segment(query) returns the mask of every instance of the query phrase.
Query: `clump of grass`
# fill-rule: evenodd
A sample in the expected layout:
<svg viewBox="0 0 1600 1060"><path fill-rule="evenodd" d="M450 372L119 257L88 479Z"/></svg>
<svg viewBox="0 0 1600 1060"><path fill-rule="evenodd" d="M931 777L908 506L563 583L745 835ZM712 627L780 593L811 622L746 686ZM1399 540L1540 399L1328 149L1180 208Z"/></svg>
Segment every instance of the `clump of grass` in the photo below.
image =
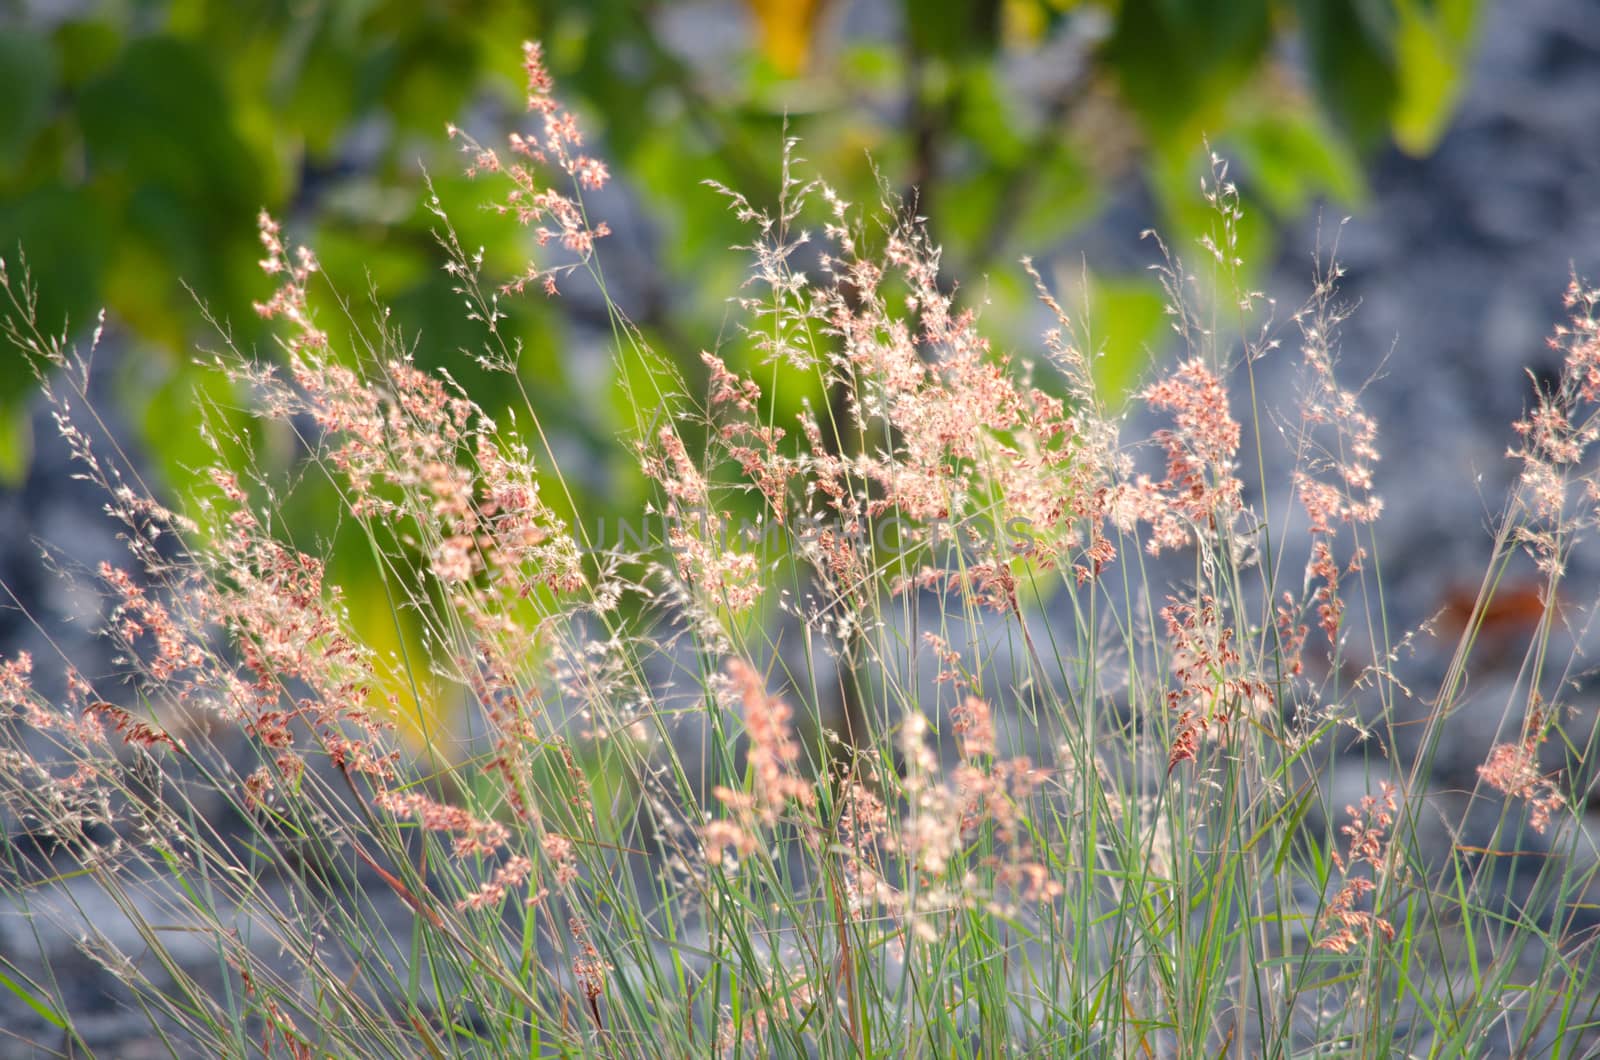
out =
<svg viewBox="0 0 1600 1060"><path fill-rule="evenodd" d="M67 668L65 698L42 697L26 655L0 665L5 811L35 842L7 838L7 902L27 913L70 879L97 888L137 934L133 953L96 922L70 923L176 1053L317 1055L1448 1055L1584 1051L1597 1043L1593 845L1579 817L1595 767L1564 690L1575 662L1554 659L1556 607L1540 610L1506 729L1456 818L1429 801L1428 764L1463 696L1473 637L1509 564L1531 552L1548 600L1578 614L1566 572L1600 497L1590 450L1600 389L1600 293L1573 283L1560 382L1516 428L1524 474L1505 510L1483 588L1441 687L1414 693L1393 673L1407 640L1387 635L1374 540L1377 427L1336 377L1337 267L1325 266L1298 321L1303 398L1274 434L1238 395L1278 343L1249 322L1261 297L1238 288L1237 197L1219 161L1206 188L1218 219L1197 278L1169 253L1160 264L1183 357L1135 396L1165 426L1139 441L1096 387L1072 320L1036 274L1040 302L1056 320L1037 357L999 356L940 276L938 251L913 222L873 226L822 183L801 180L787 149L781 197L771 213L727 193L753 234L742 310L760 369L745 375L708 352L694 383L656 356L613 305L619 374L638 417L628 444L655 493L627 547L586 538L535 416L520 431L491 421L447 375L418 370L402 337L318 292L318 261L262 215L263 268L280 284L258 311L283 323L281 358L261 364L233 349L215 361L260 415L295 432L311 471L335 484L396 612L424 628L426 657L384 657L359 641L325 556L296 541L277 481L233 474L221 453L249 445L217 424L211 488L176 512L153 499L85 405L92 357L36 328L25 278L0 272L14 310L7 331L38 362L64 438L122 526L128 562L96 571L123 673L110 685ZM494 284L433 199L448 268L485 333L480 362L521 387L497 300L585 276L605 290L583 195L608 179L555 99L537 47L527 48L528 103L543 125L501 154L464 139L474 172L508 181L501 209L568 256ZM60 1051L87 1048L53 972L16 966L0 982L61 1033ZM407 747L396 720L429 700L456 703L465 722ZM830 402L783 423L770 390L798 371ZM1290 444L1296 471L1282 488L1242 469L1241 452ZM1500 823L1469 843L1464 814L1491 799ZM815 270L794 267L820 209ZM1421 726L1420 751L1401 755L1400 725ZM1334 792L1361 791L1341 816Z"/></svg>

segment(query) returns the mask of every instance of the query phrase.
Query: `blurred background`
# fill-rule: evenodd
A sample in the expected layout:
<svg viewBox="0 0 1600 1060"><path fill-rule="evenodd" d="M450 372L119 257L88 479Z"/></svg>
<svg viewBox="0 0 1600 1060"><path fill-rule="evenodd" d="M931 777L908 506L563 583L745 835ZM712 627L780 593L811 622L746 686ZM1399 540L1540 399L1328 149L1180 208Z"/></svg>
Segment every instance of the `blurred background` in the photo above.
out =
<svg viewBox="0 0 1600 1060"><path fill-rule="evenodd" d="M1505 480L1508 426L1532 391L1522 365L1550 374L1543 350L1569 269L1595 274L1600 250L1600 6L1589 0L798 0L499 2L0 0L0 255L31 270L42 327L84 334L104 306L109 324L94 376L100 409L156 489L181 498L204 461L195 391L225 397L194 354L222 344L212 316L244 351L274 356L250 303L270 291L257 266L256 211L268 208L356 301L375 288L423 366L446 365L493 416L508 396L463 355L478 339L451 289L423 202L428 175L468 248L483 245L491 271L513 274L531 251L529 234L482 208L498 189L466 182L446 122L497 145L523 116L519 42L542 39L557 86L616 179L590 206L616 232L598 248L613 298L696 386L703 348L750 367L732 307L749 259L727 249L750 236L705 181L719 181L766 205L776 198L784 130L801 139L802 176L822 176L858 205L904 196L945 247L944 274L977 302L1001 349L1035 351L1042 322L1017 259L1030 254L1088 325L1103 385L1124 394L1163 348L1166 331L1147 227L1189 258L1209 218L1199 188L1211 148L1229 161L1246 209L1243 254L1251 283L1278 297L1283 324L1310 287L1314 251L1339 239L1350 298L1364 303L1344 341L1348 379L1382 378L1368 393L1389 459L1379 470L1400 622L1424 618L1469 584ZM34 615L0 608L0 647L48 656L33 621L87 620L96 607L60 585L38 560L41 541L83 566L120 554L95 494L75 483L23 359L0 354L0 577ZM509 308L536 407L587 520L637 512L645 490L618 436L630 422L613 379L611 332L598 293L574 282L554 301L534 293ZM290 498L286 524L314 552L339 533L335 497L309 480ZM337 569L380 651L397 636L379 586ZM799 376L778 392L780 419L810 394ZM66 628L62 648L76 659L92 651L87 627Z"/></svg>

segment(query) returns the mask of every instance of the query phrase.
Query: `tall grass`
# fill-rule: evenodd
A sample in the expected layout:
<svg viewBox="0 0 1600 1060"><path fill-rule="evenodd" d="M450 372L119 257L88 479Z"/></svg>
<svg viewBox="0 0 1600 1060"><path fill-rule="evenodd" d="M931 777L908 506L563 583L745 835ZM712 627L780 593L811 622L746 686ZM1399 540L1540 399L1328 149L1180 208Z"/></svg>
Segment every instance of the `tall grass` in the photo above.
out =
<svg viewBox="0 0 1600 1060"><path fill-rule="evenodd" d="M8 907L69 924L177 1056L999 1056L1580 1055L1598 1046L1593 841L1581 817L1594 772L1592 718L1575 710L1558 624L1587 621L1589 591L1564 576L1595 515L1600 293L1573 283L1560 381L1514 429L1522 476L1501 517L1489 567L1441 685L1410 689L1398 673L1411 636L1387 624L1375 540L1377 427L1337 377L1338 268L1321 266L1291 354L1255 318L1261 297L1239 287L1238 198L1219 162L1206 186L1216 221L1196 273L1160 252L1180 358L1136 394L1133 419L1097 389L1077 325L1036 274L1040 304L1057 321L1036 355L998 355L940 275L939 254L913 220L875 222L799 171L790 151L773 212L726 193L752 232L742 318L760 368L747 376L709 352L692 379L653 352L610 299L619 376L637 420L625 441L654 499L615 541L578 517L536 416L495 424L445 375L419 371L381 312L366 320L264 214L264 267L279 285L258 311L283 323L281 356L265 364L231 348L215 361L258 416L299 439L305 473L333 482L396 619L421 626L424 654L381 654L359 641L324 554L284 522L285 482L226 470L255 437L213 418L211 489L174 511L155 500L87 404L92 357L37 327L25 276L2 272L11 339L32 357L83 475L104 487L129 557L95 572L122 672L103 681L66 668L66 697L46 700L24 655L0 667ZM485 336L480 362L523 388L498 302L527 288L605 280L583 194L606 183L530 45L528 103L542 123L502 155L463 138L474 172L506 182L501 209L567 256L496 285L433 200L447 266ZM1527 554L1543 582L1508 718L1470 793L1439 800L1429 766L1465 696L1475 640L1504 573ZM12 961L0 983L76 1056L89 1048L56 972ZM1259 408L1255 372L1271 357L1300 359L1299 408ZM57 898L96 889L138 934L133 951ZM792 421L777 415L772 382L800 372L829 400ZM419 748L396 734L400 716L432 718ZM1267 452L1288 446L1290 480L1267 482ZM1488 833L1465 820L1487 804L1500 815Z"/></svg>

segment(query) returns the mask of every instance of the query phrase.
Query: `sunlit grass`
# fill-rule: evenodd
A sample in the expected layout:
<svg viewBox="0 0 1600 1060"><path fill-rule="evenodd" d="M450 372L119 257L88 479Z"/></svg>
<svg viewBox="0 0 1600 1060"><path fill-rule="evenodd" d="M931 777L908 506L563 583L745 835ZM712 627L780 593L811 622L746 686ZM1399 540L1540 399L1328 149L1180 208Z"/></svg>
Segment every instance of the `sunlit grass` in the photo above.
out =
<svg viewBox="0 0 1600 1060"><path fill-rule="evenodd" d="M946 283L925 232L846 205L788 155L774 208L729 195L752 232L743 332L771 376L749 378L709 351L689 376L654 354L614 303L615 354L637 428L620 440L652 485L652 502L614 541L588 538L536 416L492 424L451 379L416 369L380 312L365 320L263 214L264 268L279 284L258 310L283 324L281 356L267 364L230 349L216 363L251 409L294 433L307 456L288 476L225 470L250 439L217 426L211 488L174 511L154 499L86 403L92 356L38 330L25 277L5 273L10 339L35 361L67 443L123 528L128 562L95 571L120 672L106 679L69 672L64 700L40 695L27 656L0 666L5 805L11 822L5 894L13 909L64 922L182 1055L1000 1056L1581 1055L1597 1043L1592 840L1581 825L1594 739L1564 696L1580 663L1555 625L1586 621L1588 597L1565 573L1595 517L1594 411L1600 388L1599 294L1573 283L1562 379L1512 435L1524 473L1504 510L1488 572L1441 687L1409 689L1397 675L1411 632L1388 628L1374 535L1379 430L1337 376L1338 268L1322 264L1288 350L1254 320L1260 297L1238 287L1238 199L1219 161L1204 187L1217 221L1194 270L1155 244L1180 354L1135 395L1148 438L1095 385L1075 322L1034 276L1054 326L1035 353L998 354ZM605 183L529 47L529 105L543 123L500 154L467 142L474 172L510 181L501 207L564 257L497 284L457 241L437 199L443 260L485 337L478 361L522 389L497 300L574 281L605 285L582 192ZM1543 580L1524 663L1508 722L1459 810L1431 798L1428 766L1464 695L1474 638L1508 565L1526 553ZM321 544L299 541L280 513L302 476L333 482L397 619L424 630L425 653L379 653L359 640ZM57 979L12 966L0 986L79 1051L87 1048ZM103 893L141 942L135 953L58 897L70 883ZM829 403L781 423L770 385L779 365L813 379ZM1301 366L1298 408L1258 407L1256 367L1289 356ZM1288 482L1266 482L1262 447L1287 445L1295 460ZM1492 832L1465 827L1478 800L1502 807ZM1420 752L1400 754L1399 725L1421 727ZM419 715L421 748L396 731Z"/></svg>

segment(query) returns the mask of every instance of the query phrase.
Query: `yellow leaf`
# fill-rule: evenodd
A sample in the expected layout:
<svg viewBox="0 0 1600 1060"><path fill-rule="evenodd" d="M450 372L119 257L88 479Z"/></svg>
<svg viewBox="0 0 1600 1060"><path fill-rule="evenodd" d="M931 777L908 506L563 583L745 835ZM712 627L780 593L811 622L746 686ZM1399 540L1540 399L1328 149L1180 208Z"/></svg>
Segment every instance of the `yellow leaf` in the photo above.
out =
<svg viewBox="0 0 1600 1060"><path fill-rule="evenodd" d="M815 28L825 5L825 0L747 0L747 4L757 23L762 53L784 77L793 77L802 72L808 61Z"/></svg>

